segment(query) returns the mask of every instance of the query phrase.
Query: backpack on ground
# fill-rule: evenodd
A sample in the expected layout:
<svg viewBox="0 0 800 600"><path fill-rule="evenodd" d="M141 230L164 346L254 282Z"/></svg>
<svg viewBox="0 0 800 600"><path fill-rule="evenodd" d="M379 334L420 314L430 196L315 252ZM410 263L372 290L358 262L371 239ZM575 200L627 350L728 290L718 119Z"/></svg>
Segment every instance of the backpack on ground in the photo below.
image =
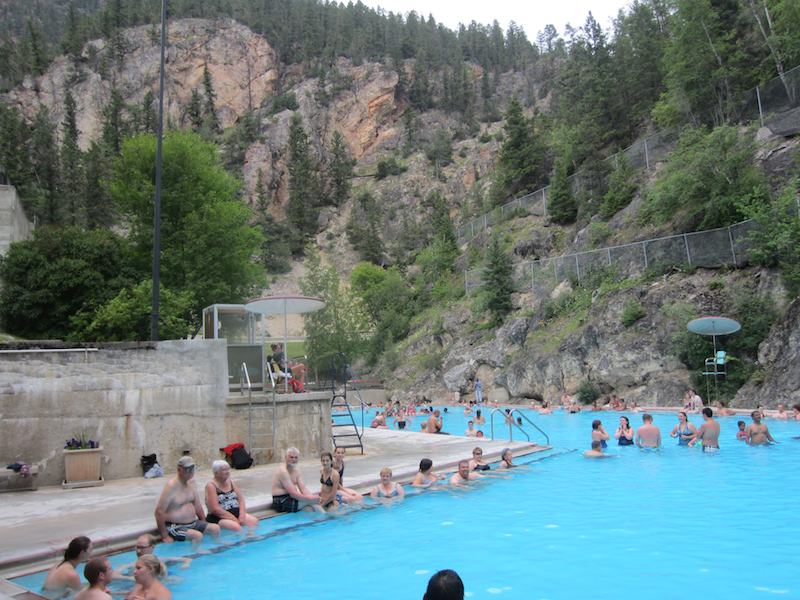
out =
<svg viewBox="0 0 800 600"><path fill-rule="evenodd" d="M231 465L236 469L248 469L253 463L253 459L244 447L235 447L231 453Z"/></svg>

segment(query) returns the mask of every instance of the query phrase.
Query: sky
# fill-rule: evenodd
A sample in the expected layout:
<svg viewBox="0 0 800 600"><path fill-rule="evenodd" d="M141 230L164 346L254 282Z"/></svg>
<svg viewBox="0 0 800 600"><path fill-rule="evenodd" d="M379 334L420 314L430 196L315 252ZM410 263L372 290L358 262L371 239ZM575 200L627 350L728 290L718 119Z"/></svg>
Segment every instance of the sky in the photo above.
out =
<svg viewBox="0 0 800 600"><path fill-rule="evenodd" d="M514 21L524 29L530 41L535 42L537 33L548 24L553 24L563 38L566 22L576 28L581 27L590 11L605 31L609 29L620 8L626 8L632 0L434 0L361 0L365 5L382 8L387 12L406 14L413 9L426 19L429 13L433 15L436 21L454 29L461 23L468 24L473 20L481 24L490 24L496 19L505 31L510 21Z"/></svg>

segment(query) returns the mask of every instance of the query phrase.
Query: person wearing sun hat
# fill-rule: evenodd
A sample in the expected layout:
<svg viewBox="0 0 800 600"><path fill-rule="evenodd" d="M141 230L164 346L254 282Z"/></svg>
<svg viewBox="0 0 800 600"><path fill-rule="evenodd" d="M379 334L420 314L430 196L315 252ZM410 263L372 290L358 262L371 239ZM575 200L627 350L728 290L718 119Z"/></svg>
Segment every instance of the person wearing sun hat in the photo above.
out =
<svg viewBox="0 0 800 600"><path fill-rule="evenodd" d="M201 499L197 492L193 479L195 472L195 462L191 456L185 455L178 460L177 467L177 474L167 482L158 501L155 511L155 519L164 543L170 543L174 541L186 541L199 542L203 537L204 531L216 537L220 534L219 525L207 523Z"/></svg>

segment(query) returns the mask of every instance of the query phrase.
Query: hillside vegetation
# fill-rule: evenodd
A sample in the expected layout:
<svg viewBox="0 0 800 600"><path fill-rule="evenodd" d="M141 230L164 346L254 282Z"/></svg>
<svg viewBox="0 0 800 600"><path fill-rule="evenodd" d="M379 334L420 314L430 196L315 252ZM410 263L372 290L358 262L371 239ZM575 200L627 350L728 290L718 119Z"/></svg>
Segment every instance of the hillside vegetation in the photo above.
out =
<svg viewBox="0 0 800 600"><path fill-rule="evenodd" d="M162 229L163 336L194 334L202 307L213 302L241 302L304 263L306 276L293 285L329 300L309 332L312 360L342 350L404 392L427 393L436 388L468 393L478 373L501 397L537 398L586 383L604 391L641 388L657 371L685 386L704 346L673 339L681 320L707 308L742 315L757 309L765 318L737 351L744 366L728 386L729 395L757 369L757 348L785 301L798 295L800 234L790 206L798 194L792 144L759 145L741 117L754 88L772 79L792 105L800 53L800 11L792 0L635 2L604 32L590 13L582 27L561 33L549 25L531 41L520 28L470 23L453 32L429 17L380 13L361 5L311 1L170 1L170 47ZM32 338L141 339L147 335L156 84L158 7L156 0L50 0L35 11L25 2L0 6L0 84L7 91L0 106L0 163L40 226L33 241L15 244L1 263L0 322L9 333ZM731 224L753 216L762 226L752 254L757 264L783 272L780 282L756 272L724 275L717 294L700 290L714 279L699 273L648 273L634 282L608 271L589 281L566 283L551 297L532 297L513 286L514 256L551 256L576 248ZM508 213L492 232L459 249L454 226L542 186L549 186L547 218ZM663 128L680 131L673 154L644 174L621 160L605 160L643 136ZM646 322L656 343L639 348L653 369L630 368L630 357L608 359L610 346L643 342L633 333ZM463 270L483 267L485 287L465 298ZM680 310L666 308L689 277L698 297ZM655 319L647 301L653 287L659 287L658 306L672 317ZM621 309L622 330L598 327ZM594 364L594 345L607 364Z"/></svg>

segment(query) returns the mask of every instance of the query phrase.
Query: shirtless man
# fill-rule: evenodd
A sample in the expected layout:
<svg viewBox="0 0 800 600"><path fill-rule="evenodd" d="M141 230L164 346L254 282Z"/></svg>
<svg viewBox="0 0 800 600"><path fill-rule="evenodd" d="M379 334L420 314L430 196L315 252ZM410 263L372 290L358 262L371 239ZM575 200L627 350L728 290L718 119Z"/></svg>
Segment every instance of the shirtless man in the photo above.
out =
<svg viewBox="0 0 800 600"><path fill-rule="evenodd" d="M458 471L451 477L450 482L451 485L463 485L463 484L481 477L477 472L471 471L469 461L463 460L458 463Z"/></svg>
<svg viewBox="0 0 800 600"><path fill-rule="evenodd" d="M768 445L771 443L776 443L769 431L767 425L760 422L762 417L760 411L756 410L751 413L751 416L753 423L748 426L746 430L746 440L749 445Z"/></svg>
<svg viewBox="0 0 800 600"><path fill-rule="evenodd" d="M477 432L474 428L474 421L470 420L469 422L468 420L468 427L464 434L465 436L470 437L475 437L477 433Z"/></svg>
<svg viewBox="0 0 800 600"><path fill-rule="evenodd" d="M775 418L782 420L788 420L789 416L786 410L786 405L781 403L777 405L777 410L775 414Z"/></svg>
<svg viewBox="0 0 800 600"><path fill-rule="evenodd" d="M594 440L591 444L591 449L584 452L584 457L589 458L610 458L613 456L603 453L603 448L600 440Z"/></svg>
<svg viewBox="0 0 800 600"><path fill-rule="evenodd" d="M659 428L653 425L653 417L648 413L642 414L643 425L638 428L636 434L636 445L641 448L658 448L661 444L661 436Z"/></svg>
<svg viewBox="0 0 800 600"><path fill-rule="evenodd" d="M720 426L718 422L713 419L713 410L709 407L705 407L702 411L704 422L693 439L689 442L688 446L694 446L699 438L702 442L702 447L704 452L715 452L719 450L719 444L718 440L720 432Z"/></svg>
<svg viewBox="0 0 800 600"><path fill-rule="evenodd" d="M215 537L219 537L220 529L218 525L207 523L201 499L192 480L195 473L195 462L191 456L183 456L178 462L177 474L166 484L158 501L155 511L156 523L164 543L189 540L196 543L202 540L205 530Z"/></svg>
<svg viewBox="0 0 800 600"><path fill-rule="evenodd" d="M312 494L303 481L297 465L300 459L300 453L297 448L291 447L286 451L284 464L279 467L273 477L271 492L273 500L273 507L276 511L290 513L309 507L320 512L322 508L319 504L319 494Z"/></svg>
<svg viewBox="0 0 800 600"><path fill-rule="evenodd" d="M89 587L76 595L74 600L111 600L112 596L107 591L107 587L113 578L113 570L106 558L94 558L88 561L84 569L84 575L89 583Z"/></svg>
<svg viewBox="0 0 800 600"><path fill-rule="evenodd" d="M427 422L427 433L431 433L436 434L442 433L442 429L443 425L440 411L437 408L429 418Z"/></svg>

